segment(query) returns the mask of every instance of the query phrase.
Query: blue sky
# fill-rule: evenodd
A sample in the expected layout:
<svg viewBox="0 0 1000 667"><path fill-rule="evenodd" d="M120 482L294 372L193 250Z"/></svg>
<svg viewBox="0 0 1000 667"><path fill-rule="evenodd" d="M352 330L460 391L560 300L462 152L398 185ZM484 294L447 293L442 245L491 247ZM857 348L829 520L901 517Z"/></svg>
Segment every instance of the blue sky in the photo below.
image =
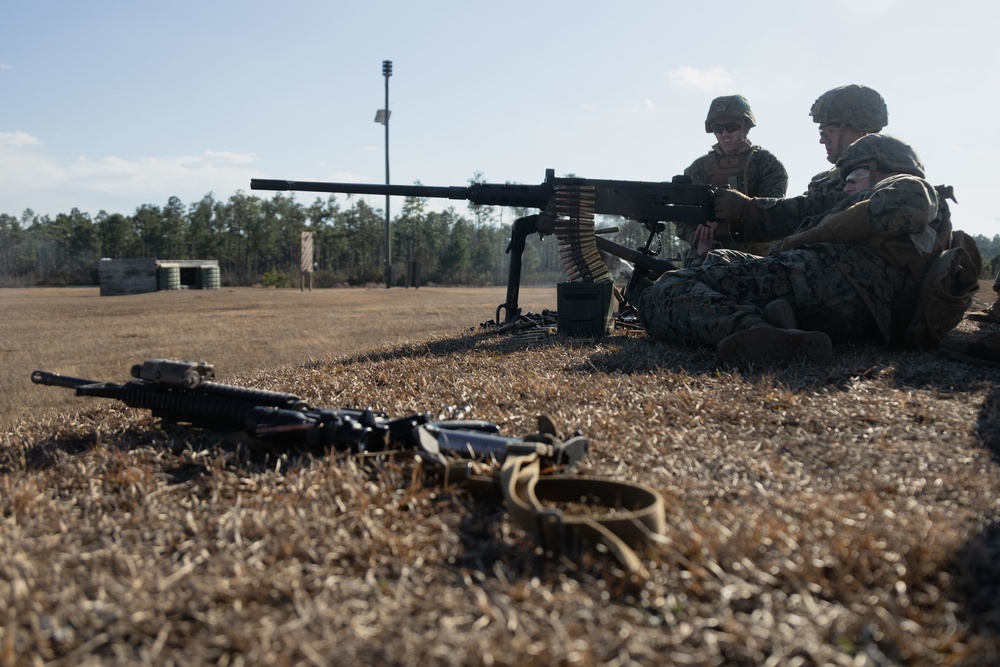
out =
<svg viewBox="0 0 1000 667"><path fill-rule="evenodd" d="M384 128L373 121L386 96L382 60L395 64L389 83L391 181L432 185L465 185L478 171L490 182L540 183L547 167L561 175L634 180L669 180L712 145L702 125L711 98L736 92L748 97L759 123L749 137L778 156L789 170L791 195L803 191L810 176L829 166L808 111L818 94L845 83L862 83L880 90L889 107L889 131L913 144L925 162L929 181L954 185L959 204L952 206L955 227L991 237L1000 232L1000 208L994 198L998 134L990 125L1000 104L1000 10L996 3L916 0L842 0L836 4L789 0L705 3L627 0L615 4L588 0L369 2L341 1L176 0L163 2L92 0L1 0L0 22L0 212L20 216L26 208L48 216L74 209L132 214L142 204L164 205L172 195L191 205L209 193L226 200L256 177L382 183L385 179Z"/></svg>

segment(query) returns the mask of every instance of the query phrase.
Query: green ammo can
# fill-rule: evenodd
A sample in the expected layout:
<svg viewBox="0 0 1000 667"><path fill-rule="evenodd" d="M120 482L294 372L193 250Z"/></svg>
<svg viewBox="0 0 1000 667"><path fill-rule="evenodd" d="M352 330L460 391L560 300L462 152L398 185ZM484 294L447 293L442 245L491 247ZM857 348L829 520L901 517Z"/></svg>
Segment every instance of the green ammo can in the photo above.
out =
<svg viewBox="0 0 1000 667"><path fill-rule="evenodd" d="M600 337L611 334L614 328L614 313L613 282L609 280L600 282L565 282L557 284L557 324L559 333L575 337Z"/></svg>

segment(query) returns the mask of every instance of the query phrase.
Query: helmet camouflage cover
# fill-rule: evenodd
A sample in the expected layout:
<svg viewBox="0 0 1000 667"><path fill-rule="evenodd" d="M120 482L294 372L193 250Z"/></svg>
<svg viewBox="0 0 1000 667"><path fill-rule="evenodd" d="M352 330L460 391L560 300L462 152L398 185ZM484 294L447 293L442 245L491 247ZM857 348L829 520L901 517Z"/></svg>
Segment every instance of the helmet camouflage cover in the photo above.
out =
<svg viewBox="0 0 1000 667"><path fill-rule="evenodd" d="M846 181L847 176L854 170L861 167L867 167L885 173L906 173L924 178L924 167L918 155L910 145L895 137L884 134L868 134L846 148L836 165L841 179Z"/></svg>
<svg viewBox="0 0 1000 667"><path fill-rule="evenodd" d="M716 97L711 103L705 123L706 133L712 133L711 125L718 120L726 118L734 118L743 120L745 125L744 129L750 129L756 125L754 116L747 100L741 95Z"/></svg>
<svg viewBox="0 0 1000 667"><path fill-rule="evenodd" d="M881 131L888 123L888 115L886 103L878 92L866 86L855 84L850 84L827 91L815 101L810 111L813 121L821 125L842 123L862 132L872 133Z"/></svg>

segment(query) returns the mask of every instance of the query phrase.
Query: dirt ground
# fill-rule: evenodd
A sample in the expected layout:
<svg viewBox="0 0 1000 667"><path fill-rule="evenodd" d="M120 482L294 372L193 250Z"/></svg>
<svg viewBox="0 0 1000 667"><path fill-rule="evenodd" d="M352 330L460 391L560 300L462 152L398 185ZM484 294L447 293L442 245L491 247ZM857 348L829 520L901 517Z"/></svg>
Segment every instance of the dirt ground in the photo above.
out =
<svg viewBox="0 0 1000 667"><path fill-rule="evenodd" d="M386 341L388 302L363 317L371 343L340 350L337 326L357 323L357 310L319 304L299 314L324 323L327 350L281 366L240 367L228 379L238 385L295 393L316 407L371 407L394 417L429 412L495 422L503 433L520 439L537 431L536 415L546 414L564 438L577 431L590 439L590 454L567 474L649 485L665 500L663 533L637 550L643 571L628 573L600 544L584 543L573 553L546 550L518 525L496 495L461 484L449 485L407 456L359 458L342 451L248 447L211 432L168 424L110 400L76 398L61 410L35 411L4 429L0 457L0 665L32 664L747 665L1000 665L1000 369L936 353L897 352L869 345L837 348L833 364L738 372L718 369L712 350L666 346L624 329L601 339L505 336L479 326L496 308L492 294L462 320L443 304L435 316L445 331L416 333L405 328ZM226 313L224 333L212 347L187 347L205 328L193 317L161 339L140 326L150 312L190 313L191 294L113 317L78 311L77 321L113 323L106 336L120 367L91 367L86 373L116 380L137 357L177 355L235 360L289 334L287 317ZM988 347L999 325L967 319L953 335ZM55 351L71 359L73 324L51 324L66 331ZM70 373L69 362L35 356L30 363ZM553 507L576 514L593 499ZM993 291L982 291L977 311L993 303ZM56 387L30 387L42 393L73 393Z"/></svg>

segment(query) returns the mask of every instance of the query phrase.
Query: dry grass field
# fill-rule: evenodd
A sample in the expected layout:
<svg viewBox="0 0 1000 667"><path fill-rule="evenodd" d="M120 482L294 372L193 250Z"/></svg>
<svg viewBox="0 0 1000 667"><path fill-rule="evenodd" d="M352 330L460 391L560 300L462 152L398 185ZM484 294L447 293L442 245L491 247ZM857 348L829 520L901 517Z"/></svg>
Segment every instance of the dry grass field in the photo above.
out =
<svg viewBox="0 0 1000 667"><path fill-rule="evenodd" d="M943 356L858 347L839 349L831 367L795 366L767 372L722 372L710 350L673 348L626 330L596 341L552 335L531 342L479 327L503 298L502 290L421 290L179 292L102 299L89 290L0 290L5 421L0 446L0 666L25 664L748 665L1000 665L1000 369L963 363ZM210 433L171 426L105 399L74 398L69 390L26 383L33 368L124 382L131 364L153 356L213 361L224 381L299 394L316 407L373 407L395 416L465 404L470 417L495 421L509 436L530 434L537 414L546 414L565 434L577 430L591 437L591 454L574 472L650 484L666 498L666 534L640 553L648 573L631 578L598 549L573 558L547 555L525 537L495 500L428 480L406 459L363 464L348 456L246 449ZM555 289L521 291L527 309L554 308ZM965 321L955 336L981 335L988 325Z"/></svg>
<svg viewBox="0 0 1000 667"><path fill-rule="evenodd" d="M118 297L100 297L98 288L0 289L0 427L24 416L79 405L70 392L57 392L33 386L29 376L34 369L51 370L66 375L124 382L132 365L153 357L213 362L218 379L224 381L235 375L354 353L377 344L402 343L476 326L493 318L497 305L505 300L505 289L423 288L417 289L330 289L309 291L241 288L165 291ZM555 287L522 289L519 300L525 311L556 307Z"/></svg>

